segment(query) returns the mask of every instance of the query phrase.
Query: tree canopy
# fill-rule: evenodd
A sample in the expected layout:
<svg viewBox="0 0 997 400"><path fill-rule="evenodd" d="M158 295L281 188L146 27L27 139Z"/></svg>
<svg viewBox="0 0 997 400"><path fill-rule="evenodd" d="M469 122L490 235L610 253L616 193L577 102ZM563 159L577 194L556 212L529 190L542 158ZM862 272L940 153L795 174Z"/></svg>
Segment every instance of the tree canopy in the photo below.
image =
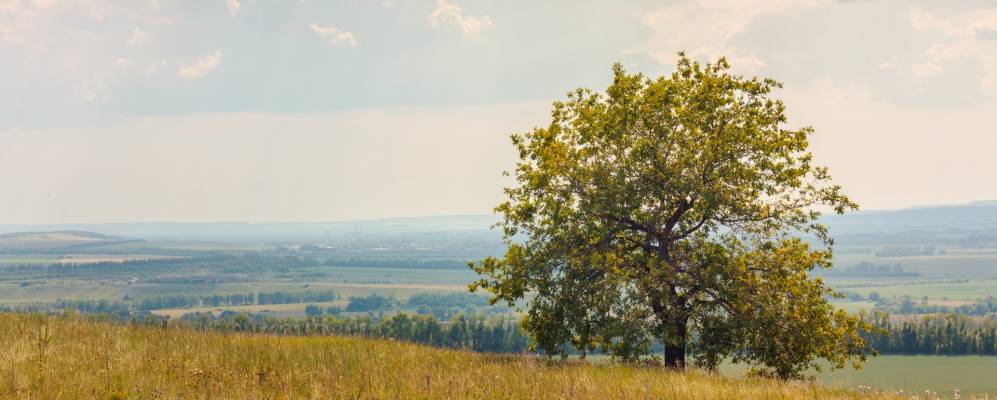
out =
<svg viewBox="0 0 997 400"><path fill-rule="evenodd" d="M868 350L859 333L869 325L831 306L826 297L837 295L809 270L830 267L832 238L818 219L823 209L839 213L858 208L831 181L828 169L813 164L807 145L812 128L788 129L784 103L771 95L781 84L771 79L747 78L732 73L725 58L704 65L680 53L675 73L655 79L627 73L619 63L613 68L614 80L604 94L580 88L553 105L551 124L511 138L521 157L512 174L516 183L505 190L508 199L496 208L508 248L503 258L488 258L469 266L483 277L470 288L491 291L494 301L528 300L528 313L523 322L538 348L549 355L564 355L572 348L585 353L598 350L628 362L646 358L655 339L664 345L664 362L669 367L684 368L688 353L700 367L715 369L724 358L753 365L756 373L796 379L823 358L836 368L863 361Z"/></svg>

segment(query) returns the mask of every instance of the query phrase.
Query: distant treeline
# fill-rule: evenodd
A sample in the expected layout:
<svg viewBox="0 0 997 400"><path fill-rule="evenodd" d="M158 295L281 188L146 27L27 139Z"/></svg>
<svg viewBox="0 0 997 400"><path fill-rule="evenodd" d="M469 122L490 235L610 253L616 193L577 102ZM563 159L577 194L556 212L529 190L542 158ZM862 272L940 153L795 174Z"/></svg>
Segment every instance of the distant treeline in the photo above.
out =
<svg viewBox="0 0 997 400"><path fill-rule="evenodd" d="M958 240L957 244L964 248L972 248L976 249L989 248L993 248L997 247L997 233L981 233L977 234L969 235Z"/></svg>
<svg viewBox="0 0 997 400"><path fill-rule="evenodd" d="M133 301L137 310L152 310L172 308L229 306L277 304L288 304L318 302L330 302L340 298L333 290L323 291L286 292L281 291L224 295L180 295L151 297Z"/></svg>
<svg viewBox="0 0 997 400"><path fill-rule="evenodd" d="M106 316L115 319L130 319L145 313L140 313L135 310L132 304L125 302L102 300L58 300L54 302L43 302L8 305L0 305L0 312L45 313L49 314L69 311L98 316Z"/></svg>
<svg viewBox="0 0 997 400"><path fill-rule="evenodd" d="M357 258L341 259L331 258L325 260L323 264L329 266L388 268L417 269L467 269L468 260L445 259L435 260L411 259L369 259Z"/></svg>
<svg viewBox="0 0 997 400"><path fill-rule="evenodd" d="M935 246L929 246L898 246L886 247L876 250L874 254L877 257L903 257L926 256L933 256L937 254L945 255L945 250L938 251Z"/></svg>
<svg viewBox="0 0 997 400"><path fill-rule="evenodd" d="M375 293L367 296L353 296L349 297L349 301L345 311L352 312L357 312L380 311L396 308L399 303L393 296L384 296Z"/></svg>
<svg viewBox="0 0 997 400"><path fill-rule="evenodd" d="M907 296L899 301L891 301L880 299L876 306L877 309L885 312L899 314L957 314L975 316L984 316L993 314L997 314L997 298L991 296L973 303L955 306L951 306L935 304L928 304L925 302L919 302ZM870 300L876 301L870 295Z"/></svg>
<svg viewBox="0 0 997 400"><path fill-rule="evenodd" d="M211 313L189 313L177 320L147 313L130 313L120 310L121 314L105 313L86 314L86 318L164 327L183 326L204 330L279 335L341 335L400 340L440 347L467 349L481 352L518 353L529 351L530 338L515 319L508 317L487 317L483 314L461 314L444 323L429 315L396 314L390 317L378 318L371 315L355 317L321 316L302 318L279 318L258 314L224 311L217 316ZM975 317L955 314L929 315L917 317L891 317L888 313L878 313L862 316L873 325L873 331L862 332L870 346L883 354L926 355L997 355L997 316ZM655 343L651 351L661 351L660 344ZM104 304L113 311L114 304ZM9 307L1 311L12 311Z"/></svg>
<svg viewBox="0 0 997 400"><path fill-rule="evenodd" d="M456 292L452 293L421 293L412 295L404 305L394 297L375 294L364 296L351 296L345 310L349 312L378 312L398 308L404 306L410 309L414 309L419 315L432 315L441 320L445 320L461 314L487 314L491 315L509 313L511 309L502 305L490 305L488 298L476 294ZM334 308L322 312L314 307L312 315L320 315L325 312L332 315L338 314Z"/></svg>
<svg viewBox="0 0 997 400"><path fill-rule="evenodd" d="M9 247L0 249L0 254L55 254L78 253L85 253L91 250L95 253L104 254L125 254L134 253L137 249L131 249L125 250L112 248L107 250L105 247L115 246L145 242L145 239L130 239L112 240L104 239L104 240L82 243L77 243L60 246L50 247L39 247L35 246L19 247ZM177 252L170 249L164 249L154 248L150 249L142 248L142 250L162 250L172 254ZM161 254L164 252L144 252L144 254Z"/></svg>
<svg viewBox="0 0 997 400"><path fill-rule="evenodd" d="M281 255L269 253L247 253L236 255L210 255L191 258L178 258L135 260L116 262L102 262L79 264L71 264L55 263L47 265L18 265L0 268L0 278L17 279L39 279L63 277L102 277L115 276L125 280L131 277L151 275L160 279L175 281L177 277L186 277L193 281L203 281L207 278L198 278L196 273L231 274L242 273L246 274L266 272L287 272L294 268L318 265L318 261L312 258Z"/></svg>
<svg viewBox="0 0 997 400"><path fill-rule="evenodd" d="M944 355L997 355L997 316L973 317L956 314L931 315L897 320L884 313L878 313L867 318L879 332L866 332L864 336L871 346L883 354L921 354Z"/></svg>
<svg viewBox="0 0 997 400"><path fill-rule="evenodd" d="M71 310L88 314L106 314L122 317L127 317L133 313L141 314L151 310L174 308L228 306L276 304L288 304L318 302L327 302L339 299L339 295L332 291L320 291L288 292L277 291L243 294L219 295L180 295L151 297L139 299L128 299L121 301L97 300L58 300L54 302L20 304L0 306L0 310L5 311L36 312L59 312L65 310Z"/></svg>
<svg viewBox="0 0 997 400"><path fill-rule="evenodd" d="M521 353L529 350L530 338L517 321L506 318L487 318L483 315L458 315L448 322L441 322L430 316L399 314L378 320L368 316L349 318L332 317L288 318L281 319L253 314L225 312L218 316L207 313L186 314L181 320L181 324L199 329L228 332L244 332L281 335L339 335L400 340L438 347L465 349L481 352L508 353Z"/></svg>
<svg viewBox="0 0 997 400"><path fill-rule="evenodd" d="M867 262L862 262L852 267L843 269L831 269L824 272L824 275L831 276L846 276L869 277L912 277L919 276L921 273L910 271L905 271L904 267L899 264L887 265L881 264L877 265Z"/></svg>
<svg viewBox="0 0 997 400"><path fill-rule="evenodd" d="M399 314L379 319L371 316L349 317L336 317L280 318L259 314L225 311L216 316L211 313L191 313L177 319L151 314L116 315L101 313L76 315L76 317L98 322L119 323L159 327L165 329L181 327L218 332L305 336L312 335L336 335L398 340L438 347L497 353L523 353L529 351L530 337L515 319L503 317L488 317L482 314L459 315L448 321L441 322L431 316ZM67 315L66 310L56 314ZM11 309L0 309L4 313Z"/></svg>

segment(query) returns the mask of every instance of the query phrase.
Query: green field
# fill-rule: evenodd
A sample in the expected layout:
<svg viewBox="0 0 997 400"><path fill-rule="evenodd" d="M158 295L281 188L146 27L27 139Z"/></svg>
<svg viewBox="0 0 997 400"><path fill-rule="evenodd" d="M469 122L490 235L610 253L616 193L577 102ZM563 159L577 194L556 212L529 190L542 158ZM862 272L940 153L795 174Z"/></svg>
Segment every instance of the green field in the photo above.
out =
<svg viewBox="0 0 997 400"><path fill-rule="evenodd" d="M924 279L986 278L997 278L997 250L991 249L971 249L945 248L945 255L900 257L877 257L873 254L835 254L834 259L836 269L848 268L863 262L874 264L893 265L899 264L907 271L920 273Z"/></svg>
<svg viewBox="0 0 997 400"><path fill-rule="evenodd" d="M926 280L909 282L905 284L887 284L880 286L847 287L847 291L860 293L865 296L874 291L887 298L898 298L904 296L909 296L916 299L926 296L930 299L937 300L974 300L997 295L997 280L989 279L976 279L963 282L930 281Z"/></svg>
<svg viewBox="0 0 997 400"><path fill-rule="evenodd" d="M850 368L820 373L817 377L822 384L854 389L860 385L896 391L903 390L908 393L922 394L926 389L935 392L944 398L951 398L954 389L959 389L965 398L969 398L968 394L986 394L993 398L997 397L997 356L923 356L887 355L871 358L860 371ZM727 375L738 376L743 374L745 370L744 366L727 364L723 367L722 372Z"/></svg>

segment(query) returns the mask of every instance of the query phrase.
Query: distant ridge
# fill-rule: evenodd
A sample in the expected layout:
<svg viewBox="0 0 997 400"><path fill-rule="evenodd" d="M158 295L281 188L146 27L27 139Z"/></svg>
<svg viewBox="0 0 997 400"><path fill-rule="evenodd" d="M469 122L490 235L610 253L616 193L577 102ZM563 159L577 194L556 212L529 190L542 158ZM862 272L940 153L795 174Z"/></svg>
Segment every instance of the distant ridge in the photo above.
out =
<svg viewBox="0 0 997 400"><path fill-rule="evenodd" d="M39 231L15 232L0 234L0 239L13 240L57 240L62 241L85 240L119 240L119 238L91 231L77 230L56 230L54 231Z"/></svg>
<svg viewBox="0 0 997 400"><path fill-rule="evenodd" d="M240 222L169 222L161 223L147 222L43 225L0 225L0 240L8 241L19 238L22 243L32 236L44 233L74 236L80 242L93 242L134 238L172 240L249 241L247 242L319 240L345 235L360 237L382 235L423 235L443 233L476 240L498 241L502 233L489 228L501 218L488 214L470 214L338 221L332 222L270 222L262 223ZM976 233L997 234L997 200L984 200L961 204L917 206L899 209L866 210L839 215L825 214L821 220L830 227L833 236L879 234L920 231L926 232L959 231L963 234Z"/></svg>
<svg viewBox="0 0 997 400"><path fill-rule="evenodd" d="M981 200L966 203L954 204L945 204L927 205L923 205L911 206L903 209L889 210L877 210L880 211L898 211L916 209L944 208L960 207L988 206L997 206L997 200Z"/></svg>

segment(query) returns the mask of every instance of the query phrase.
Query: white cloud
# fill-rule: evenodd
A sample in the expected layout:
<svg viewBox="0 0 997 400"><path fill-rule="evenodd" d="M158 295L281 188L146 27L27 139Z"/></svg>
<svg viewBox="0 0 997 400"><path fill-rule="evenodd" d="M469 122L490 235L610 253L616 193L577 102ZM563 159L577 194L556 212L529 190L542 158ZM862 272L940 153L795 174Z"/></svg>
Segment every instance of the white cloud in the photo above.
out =
<svg viewBox="0 0 997 400"><path fill-rule="evenodd" d="M210 54L202 57L196 62L192 64L182 63L178 69L178 75L181 77L191 79L197 79L206 75L218 67L221 59L222 53L219 49Z"/></svg>
<svg viewBox="0 0 997 400"><path fill-rule="evenodd" d="M888 60L882 61L876 64L877 69L882 70L893 70L897 65L899 59L895 56L891 56Z"/></svg>
<svg viewBox="0 0 997 400"><path fill-rule="evenodd" d="M0 26L0 43L4 42L15 43L20 42L20 39L13 29L9 27L5 26Z"/></svg>
<svg viewBox="0 0 997 400"><path fill-rule="evenodd" d="M360 44L355 38L352 32L343 31L333 26L324 27L314 24L310 24L310 29L321 38L333 45L339 46L344 45L350 47L358 47Z"/></svg>
<svg viewBox="0 0 997 400"><path fill-rule="evenodd" d="M986 34L997 29L997 9L978 9L944 16L940 16L921 10L912 10L910 14L910 23L912 28L920 32L939 34L942 40L933 44L923 52L932 65L944 62L977 62L983 67L982 88L993 98L997 98L997 41L987 39ZM919 67L913 72L931 73L927 68Z"/></svg>
<svg viewBox="0 0 997 400"><path fill-rule="evenodd" d="M470 33L477 32L492 27L493 23L489 16L476 17L469 15L465 15L460 7L445 0L437 0L437 7L429 16L429 21L433 29L438 29L442 24L447 23L452 24L465 33Z"/></svg>
<svg viewBox="0 0 997 400"><path fill-rule="evenodd" d="M127 42L127 46L137 46L145 43L149 36L149 34L143 30L139 28L135 28L133 31L131 36Z"/></svg>
<svg viewBox="0 0 997 400"><path fill-rule="evenodd" d="M727 56L730 63L736 68L745 72L752 72L768 64L756 54L733 48L728 43L744 30L753 21L761 16L779 13L795 7L805 7L821 4L821 0L776 0L754 1L728 0L694 0L689 2L669 5L646 13L641 16L641 22L652 30L651 36L634 50L648 54L662 64L669 65L674 62L675 54L679 51L684 51L690 56L714 59L720 56Z"/></svg>
<svg viewBox="0 0 997 400"><path fill-rule="evenodd" d="M915 64L911 66L911 70L915 75L919 77L926 78L934 76L942 72L943 68L937 65L928 63L923 63L919 64Z"/></svg>
<svg viewBox="0 0 997 400"><path fill-rule="evenodd" d="M953 59L962 56L966 50L963 46L955 45L943 45L939 43L935 43L925 50L924 54L930 58L936 60Z"/></svg>
<svg viewBox="0 0 997 400"><path fill-rule="evenodd" d="M143 74L148 75L152 75L156 73L160 70L166 67L168 61L162 60L158 63L151 63L146 65L142 70Z"/></svg>
<svg viewBox="0 0 997 400"><path fill-rule="evenodd" d="M229 14L234 18L238 16L241 6L240 0L226 0L226 2Z"/></svg>

